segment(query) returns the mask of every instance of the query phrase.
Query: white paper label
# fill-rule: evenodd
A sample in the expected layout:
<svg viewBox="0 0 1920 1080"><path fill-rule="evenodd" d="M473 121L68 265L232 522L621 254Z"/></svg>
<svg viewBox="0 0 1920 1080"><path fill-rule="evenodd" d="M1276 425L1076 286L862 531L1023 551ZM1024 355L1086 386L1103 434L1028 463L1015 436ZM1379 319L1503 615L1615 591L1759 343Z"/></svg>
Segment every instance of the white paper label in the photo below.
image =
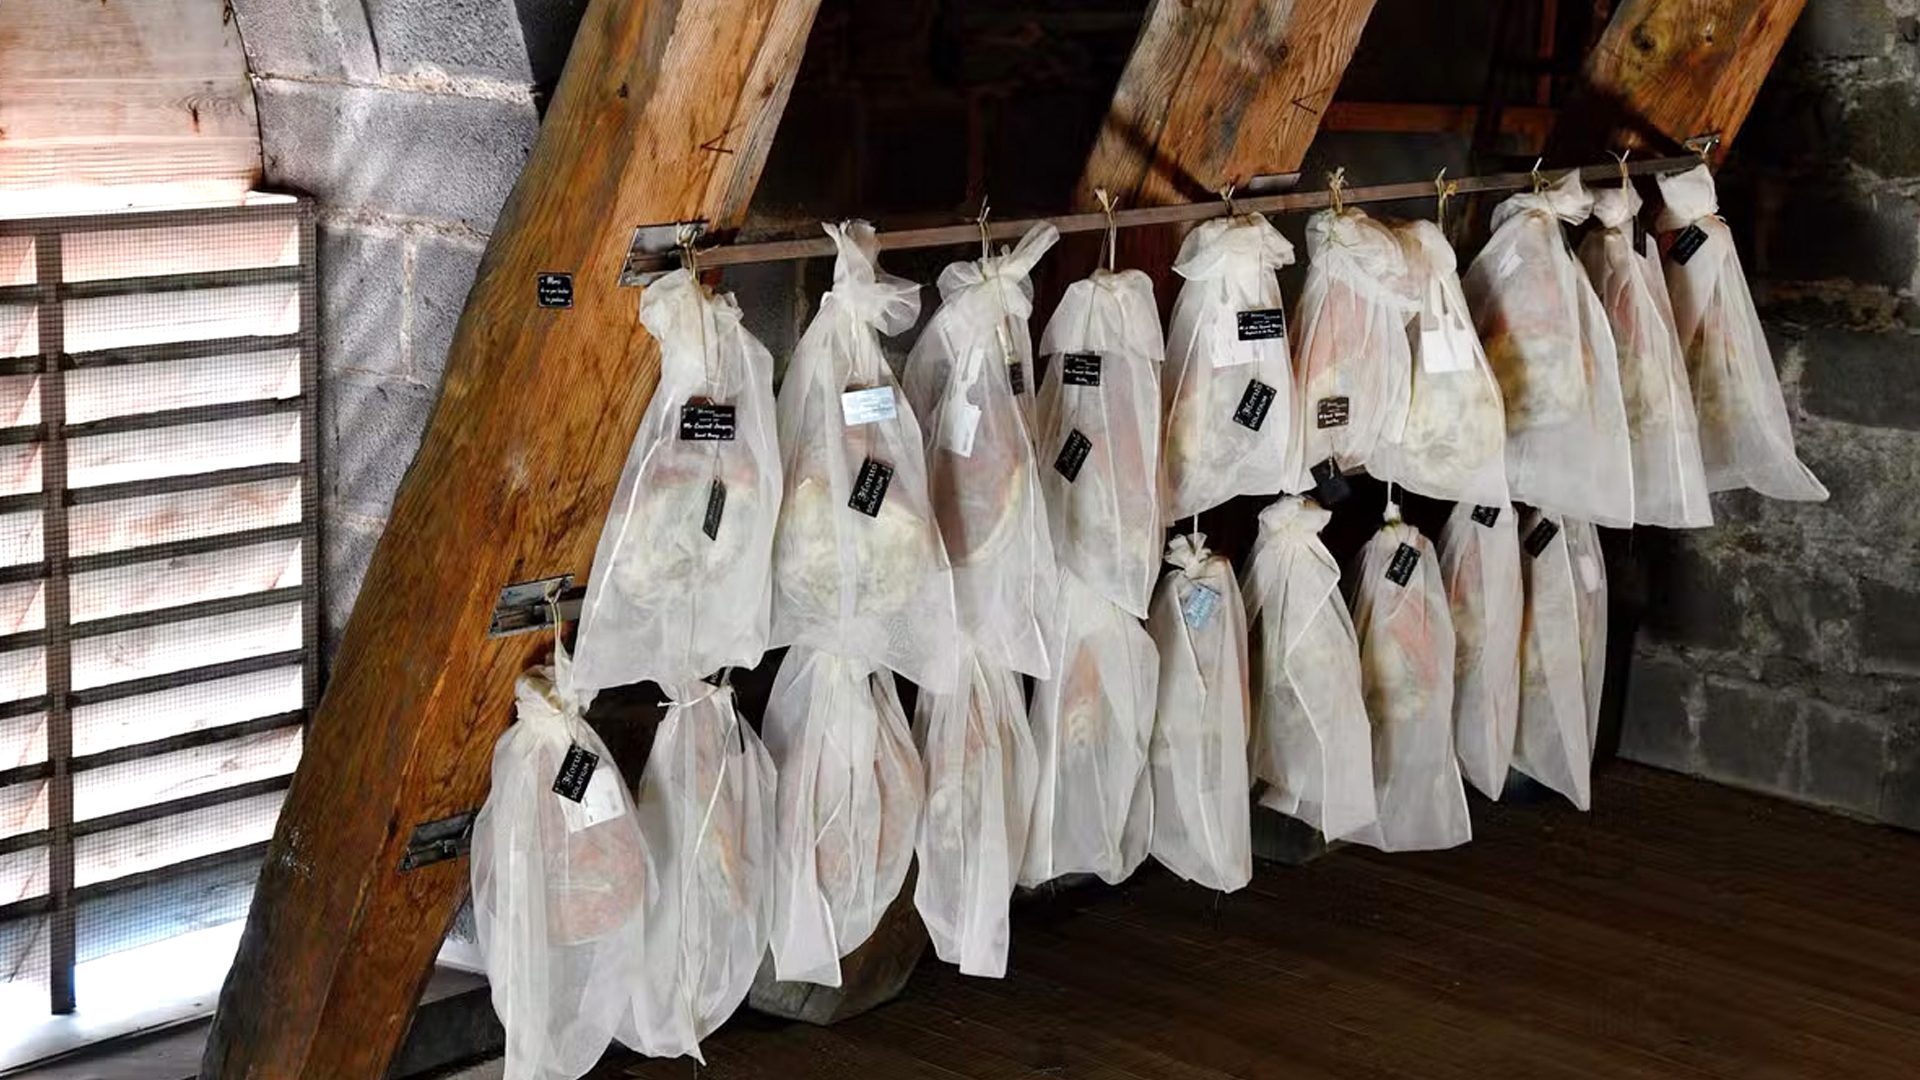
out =
<svg viewBox="0 0 1920 1080"><path fill-rule="evenodd" d="M1471 370L1475 332L1467 322L1465 313L1449 306L1438 282L1434 280L1430 285L1426 304L1420 316L1420 359L1422 370L1428 373L1450 373Z"/></svg>
<svg viewBox="0 0 1920 1080"><path fill-rule="evenodd" d="M865 389L845 391L842 396L843 423L849 427L894 419L897 413L893 387L884 385Z"/></svg>
<svg viewBox="0 0 1920 1080"><path fill-rule="evenodd" d="M1522 257L1518 250L1509 247L1497 267L1496 274L1496 279L1504 279L1519 269L1522 262Z"/></svg>
<svg viewBox="0 0 1920 1080"><path fill-rule="evenodd" d="M581 801L577 803L562 798L562 807L568 832L576 832L619 816L626 810L616 778L616 769L596 767Z"/></svg>
<svg viewBox="0 0 1920 1080"><path fill-rule="evenodd" d="M1189 628L1198 630L1203 627L1217 609L1220 601L1220 595L1210 587L1196 583L1182 605L1183 617Z"/></svg>
<svg viewBox="0 0 1920 1080"><path fill-rule="evenodd" d="M1212 351L1211 366L1215 369L1229 368L1256 362L1266 355L1262 350L1272 348L1278 343L1270 340L1239 340L1234 312L1222 313L1219 319L1219 331L1215 338L1215 347Z"/></svg>
<svg viewBox="0 0 1920 1080"><path fill-rule="evenodd" d="M1577 560L1578 570L1584 592L1595 592L1600 586L1600 571L1594 559L1589 555L1582 553Z"/></svg>
<svg viewBox="0 0 1920 1080"><path fill-rule="evenodd" d="M958 456L970 458L981 415L980 407L964 401L950 401L942 414L941 445Z"/></svg>

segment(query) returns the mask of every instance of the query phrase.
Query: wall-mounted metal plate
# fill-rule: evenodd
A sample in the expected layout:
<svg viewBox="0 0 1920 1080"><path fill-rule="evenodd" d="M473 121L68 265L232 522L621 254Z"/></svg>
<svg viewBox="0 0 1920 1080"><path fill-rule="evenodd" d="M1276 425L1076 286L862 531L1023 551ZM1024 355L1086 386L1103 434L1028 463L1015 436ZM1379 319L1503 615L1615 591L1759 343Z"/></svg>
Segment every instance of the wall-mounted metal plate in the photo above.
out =
<svg viewBox="0 0 1920 1080"><path fill-rule="evenodd" d="M502 637L552 627L554 603L549 598L557 600L560 620L577 619L583 590L574 590L572 574L508 585L501 590L488 629L488 637Z"/></svg>
<svg viewBox="0 0 1920 1080"><path fill-rule="evenodd" d="M638 226L635 230L619 281L620 287L639 287L650 283L669 271L637 269L636 262L644 263L664 255L670 255L679 249L689 229L695 238L706 231L708 222L702 220Z"/></svg>
<svg viewBox="0 0 1920 1080"><path fill-rule="evenodd" d="M468 851L471 845L472 826L478 811L468 810L445 818L419 824L413 829L398 868L403 872L460 856Z"/></svg>
<svg viewBox="0 0 1920 1080"><path fill-rule="evenodd" d="M1293 190L1299 183L1302 174L1296 171L1285 173L1263 174L1256 175L1248 180L1235 191L1236 197L1250 197L1280 194Z"/></svg>

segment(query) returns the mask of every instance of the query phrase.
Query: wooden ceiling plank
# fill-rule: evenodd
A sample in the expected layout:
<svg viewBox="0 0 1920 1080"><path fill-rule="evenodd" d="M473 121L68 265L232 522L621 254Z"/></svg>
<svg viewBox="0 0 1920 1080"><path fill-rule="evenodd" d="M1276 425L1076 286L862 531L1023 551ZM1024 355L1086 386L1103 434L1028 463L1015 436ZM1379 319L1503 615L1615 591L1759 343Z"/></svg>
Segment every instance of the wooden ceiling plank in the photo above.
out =
<svg viewBox="0 0 1920 1080"><path fill-rule="evenodd" d="M241 944L209 1037L202 1077L330 1078L384 1075L468 881L468 861L453 859L403 873L397 868L413 827L477 807L486 793L492 745L511 719L514 677L551 648L543 633L489 640L488 620L502 585L569 572L584 578L627 447L658 377L658 348L637 322L637 293L616 283L634 226L703 217L724 229L741 223L790 88L819 0L592 0L533 152L496 227L456 331L440 399L373 557L266 860ZM574 307L544 310L535 305L536 272L572 271Z"/></svg>

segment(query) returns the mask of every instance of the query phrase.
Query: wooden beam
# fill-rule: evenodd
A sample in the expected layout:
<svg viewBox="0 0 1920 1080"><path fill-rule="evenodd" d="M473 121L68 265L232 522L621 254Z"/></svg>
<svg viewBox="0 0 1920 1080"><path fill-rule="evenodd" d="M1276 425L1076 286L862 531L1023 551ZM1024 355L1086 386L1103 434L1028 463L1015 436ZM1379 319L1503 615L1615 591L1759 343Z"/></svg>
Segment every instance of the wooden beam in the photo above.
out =
<svg viewBox="0 0 1920 1080"><path fill-rule="evenodd" d="M415 825L476 808L486 791L492 744L511 719L513 678L551 645L540 633L489 640L488 619L503 584L569 572L584 576L628 445L657 378L657 348L637 322L637 293L616 283L634 226L703 217L726 229L742 221L799 62L818 0L592 0L532 154L499 220L456 332L440 399L373 557L266 860L233 970L222 993L202 1068L202 1077L381 1077L403 1035L436 951L468 884L468 864L459 858L401 873L401 854ZM536 307L536 273L572 272L572 308Z"/></svg>
<svg viewBox="0 0 1920 1080"><path fill-rule="evenodd" d="M1668 149L1696 135L1719 133L1721 154L1735 136L1806 0L1621 0L1583 68L1582 83L1553 138L1554 147L1566 153L1590 155L1604 146Z"/></svg>

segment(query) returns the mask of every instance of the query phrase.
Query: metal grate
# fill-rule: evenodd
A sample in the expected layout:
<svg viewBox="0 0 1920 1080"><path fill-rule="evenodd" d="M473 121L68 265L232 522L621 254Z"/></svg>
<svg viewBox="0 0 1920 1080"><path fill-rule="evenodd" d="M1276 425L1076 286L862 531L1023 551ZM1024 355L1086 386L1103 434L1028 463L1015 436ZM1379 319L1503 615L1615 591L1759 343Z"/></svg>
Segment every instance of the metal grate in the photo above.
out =
<svg viewBox="0 0 1920 1080"><path fill-rule="evenodd" d="M319 689L314 226L310 202L290 197L256 195L239 207L0 220L0 1003L42 983L54 1014L76 1010L78 968L242 918Z"/></svg>

